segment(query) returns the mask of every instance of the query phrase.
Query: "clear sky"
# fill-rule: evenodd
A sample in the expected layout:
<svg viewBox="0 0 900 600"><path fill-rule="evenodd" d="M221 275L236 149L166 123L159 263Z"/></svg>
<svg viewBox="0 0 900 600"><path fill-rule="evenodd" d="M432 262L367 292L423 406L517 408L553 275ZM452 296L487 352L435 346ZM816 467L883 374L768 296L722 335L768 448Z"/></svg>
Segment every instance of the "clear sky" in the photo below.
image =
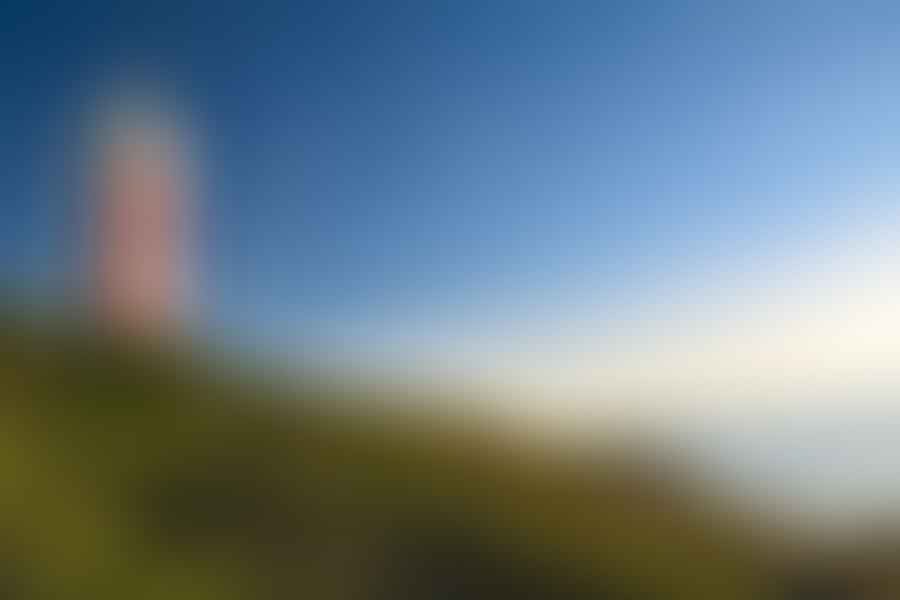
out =
<svg viewBox="0 0 900 600"><path fill-rule="evenodd" d="M84 95L124 68L160 74L175 88L205 136L208 172L205 227L209 317L217 326L290 353L329 348L375 360L431 357L436 364L472 367L554 390L695 393L786 391L798 397L856 374L865 380L893 348L887 333L897 329L892 263L884 252L893 245L900 132L900 10L889 3L622 3L482 1L427 3L246 3L240 8L192 3L78 3L60 9L5 2L0 12L4 59L0 67L0 263L4 279L40 290L58 284L70 250L64 242L72 223L57 156ZM862 352L849 351L839 327L860 315L870 319ZM784 369L785 354L798 364Z"/></svg>
<svg viewBox="0 0 900 600"><path fill-rule="evenodd" d="M845 410L898 397L900 342L900 195L900 7L891 2L478 2L241 3L71 3L64 8L6 1L0 9L0 276L11 284L54 296L69 268L74 224L61 156L85 96L124 69L158 74L174 88L205 138L205 298L213 326L284 356L323 356L468 380L476 377L520 390L512 410L586 423L597 410L648 408L654 415L700 405L705 416L726 414L733 406L777 408L800 416ZM714 452L722 460L741 456L753 472L757 459L803 491L833 460L836 436L789 432L778 447L757 434L742 452ZM861 477L869 500L897 481L875 468L871 477L852 460L838 484ZM724 446L741 440L716 427ZM832 452L809 454L799 439ZM897 456L896 442L874 454Z"/></svg>

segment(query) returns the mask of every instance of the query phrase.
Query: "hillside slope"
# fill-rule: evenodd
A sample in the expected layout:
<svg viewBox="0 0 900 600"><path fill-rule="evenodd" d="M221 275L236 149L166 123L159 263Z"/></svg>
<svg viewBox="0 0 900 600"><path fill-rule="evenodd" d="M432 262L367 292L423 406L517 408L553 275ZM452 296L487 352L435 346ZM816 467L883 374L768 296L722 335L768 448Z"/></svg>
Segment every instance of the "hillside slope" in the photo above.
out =
<svg viewBox="0 0 900 600"><path fill-rule="evenodd" d="M328 410L340 392L313 385L282 389L181 358L127 348L81 335L33 334L11 329L0 338L0 597L28 599L165 598L171 600L290 598L342 599L543 598L713 599L773 597L752 546L665 482L601 462L589 466L524 445L503 443L499 436L399 418L364 418Z"/></svg>

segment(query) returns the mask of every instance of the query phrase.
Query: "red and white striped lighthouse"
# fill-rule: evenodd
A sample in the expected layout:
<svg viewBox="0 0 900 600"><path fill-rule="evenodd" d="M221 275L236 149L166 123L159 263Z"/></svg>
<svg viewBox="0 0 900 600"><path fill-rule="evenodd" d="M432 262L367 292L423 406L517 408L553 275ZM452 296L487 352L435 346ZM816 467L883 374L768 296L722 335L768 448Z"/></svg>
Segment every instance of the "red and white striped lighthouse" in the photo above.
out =
<svg viewBox="0 0 900 600"><path fill-rule="evenodd" d="M188 291L189 219L188 203L190 194L188 167L184 137L174 118L151 96L121 98L108 104L100 117L92 181L94 209L93 289L95 310L101 326L128 334L168 334L180 328L185 318Z"/></svg>

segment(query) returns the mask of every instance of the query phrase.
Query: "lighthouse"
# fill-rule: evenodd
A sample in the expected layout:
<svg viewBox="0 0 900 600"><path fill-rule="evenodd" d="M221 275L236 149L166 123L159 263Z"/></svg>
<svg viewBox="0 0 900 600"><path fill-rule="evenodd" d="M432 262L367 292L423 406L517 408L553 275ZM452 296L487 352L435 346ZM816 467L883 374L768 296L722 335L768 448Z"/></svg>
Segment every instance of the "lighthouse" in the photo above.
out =
<svg viewBox="0 0 900 600"><path fill-rule="evenodd" d="M152 93L133 93L114 98L103 105L96 122L90 182L91 244L91 302L96 320L105 329L118 333L153 337L177 333L183 326L187 315L191 246L189 207L192 188L185 133L174 112Z"/></svg>

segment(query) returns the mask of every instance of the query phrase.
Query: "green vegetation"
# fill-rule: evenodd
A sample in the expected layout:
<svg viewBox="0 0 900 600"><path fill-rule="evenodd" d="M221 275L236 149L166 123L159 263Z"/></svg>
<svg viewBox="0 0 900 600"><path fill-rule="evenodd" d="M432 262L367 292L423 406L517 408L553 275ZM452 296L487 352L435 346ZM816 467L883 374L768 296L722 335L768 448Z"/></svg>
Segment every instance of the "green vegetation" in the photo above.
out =
<svg viewBox="0 0 900 600"><path fill-rule="evenodd" d="M712 599L785 597L771 557L742 529L667 477L611 459L585 463L481 431L418 418L376 417L332 409L347 402L338 388L309 382L281 391L265 381L158 352L141 351L79 335L46 335L10 330L0 336L0 597L19 599L373 599Z"/></svg>

